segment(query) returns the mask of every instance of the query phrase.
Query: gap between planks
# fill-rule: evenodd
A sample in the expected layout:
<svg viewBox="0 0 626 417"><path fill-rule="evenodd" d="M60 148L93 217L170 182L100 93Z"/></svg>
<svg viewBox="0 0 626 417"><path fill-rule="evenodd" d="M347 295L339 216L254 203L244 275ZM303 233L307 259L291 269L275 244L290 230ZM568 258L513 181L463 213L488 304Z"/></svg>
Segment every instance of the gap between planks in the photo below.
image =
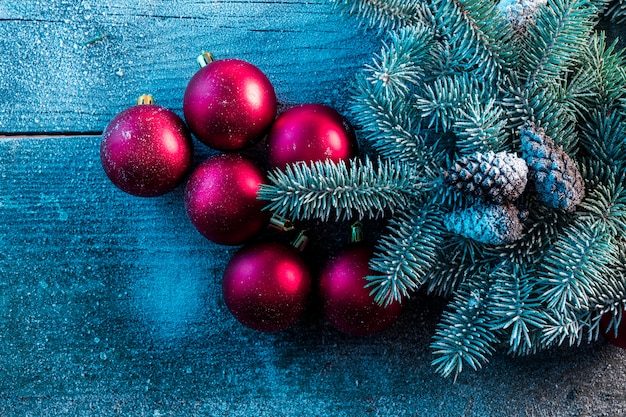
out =
<svg viewBox="0 0 626 417"><path fill-rule="evenodd" d="M84 137L100 137L103 133L100 131L90 131L88 132L14 132L16 133L8 132L0 132L0 140L25 139L50 139L61 138Z"/></svg>

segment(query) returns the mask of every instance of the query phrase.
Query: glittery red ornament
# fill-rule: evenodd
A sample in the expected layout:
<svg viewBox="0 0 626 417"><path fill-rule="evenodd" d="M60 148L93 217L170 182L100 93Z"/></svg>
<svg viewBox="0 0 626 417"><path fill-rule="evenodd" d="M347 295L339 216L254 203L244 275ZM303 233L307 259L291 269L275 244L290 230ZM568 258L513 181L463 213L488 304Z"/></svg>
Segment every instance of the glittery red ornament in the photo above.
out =
<svg viewBox="0 0 626 417"><path fill-rule="evenodd" d="M395 302L386 307L378 305L369 293L370 289L365 287L368 281L364 278L375 273L369 269L369 262L373 254L373 247L363 243L357 243L345 249L327 263L321 272L320 281L320 291L323 302L324 315L329 322L340 331L357 336L366 336L385 330L395 322L401 312L401 303Z"/></svg>
<svg viewBox="0 0 626 417"><path fill-rule="evenodd" d="M626 349L626 317L622 317L622 318L617 328L617 334L615 333L613 325L611 323L612 313L605 313L600 320L600 331L603 336L612 344L623 349Z"/></svg>
<svg viewBox="0 0 626 417"><path fill-rule="evenodd" d="M225 59L213 61L211 55L207 55L206 64L191 79L184 94L183 109L185 119L192 133L202 142L212 148L224 151L240 150L253 144L262 138L276 117L277 101L274 89L270 81L260 69L250 63L236 59Z"/></svg>
<svg viewBox="0 0 626 417"><path fill-rule="evenodd" d="M232 257L225 269L223 280L223 296L228 308L238 321L255 330L271 332L283 330L291 326L300 319L306 307L311 287L311 277L306 265L294 248L275 242L262 242L244 246Z"/></svg>
<svg viewBox="0 0 626 417"><path fill-rule="evenodd" d="M303 104L291 108L282 113L273 124L268 135L268 160L274 167L283 168L288 164L300 161L308 162L313 161L323 161L327 159L334 161L345 160L357 155L357 143L354 131L345 119L333 108L318 104Z"/></svg>
<svg viewBox="0 0 626 417"><path fill-rule="evenodd" d="M261 169L249 159L237 154L220 154L209 158L198 166L189 178L185 191L185 202L187 213L193 224L200 233L208 239L216 243L224 245L237 245L243 243L258 233L268 224L270 216L268 212L262 210L265 203L257 198L257 193L260 185L266 181L265 175Z"/></svg>
<svg viewBox="0 0 626 417"><path fill-rule="evenodd" d="M167 193L180 184L192 163L193 147L190 134L181 118L171 111L153 104L152 96L140 96L138 102L143 103L129 108L116 115L106 127L103 134L100 149L101 162L105 172L109 178L118 188L132 195L146 197L158 196Z"/></svg>

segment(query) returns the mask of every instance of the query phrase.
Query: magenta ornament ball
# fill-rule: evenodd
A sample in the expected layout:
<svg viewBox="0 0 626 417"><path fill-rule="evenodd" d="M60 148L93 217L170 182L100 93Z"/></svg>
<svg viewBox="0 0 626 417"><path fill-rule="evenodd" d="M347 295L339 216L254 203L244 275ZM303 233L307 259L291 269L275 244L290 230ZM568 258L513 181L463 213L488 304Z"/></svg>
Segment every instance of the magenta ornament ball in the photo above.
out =
<svg viewBox="0 0 626 417"><path fill-rule="evenodd" d="M322 161L329 159L335 162L349 159L357 155L358 147L354 131L345 118L333 108L319 104L304 104L292 107L280 114L272 126L268 135L268 159L271 165L282 169L288 164L300 161L308 163L312 161Z"/></svg>
<svg viewBox="0 0 626 417"><path fill-rule="evenodd" d="M223 151L235 151L251 146L262 138L276 117L277 101L274 89L269 79L259 68L245 61L236 59L224 59L211 62L196 73L191 79L184 94L183 111L185 119L191 131L199 141L212 148Z"/></svg>
<svg viewBox="0 0 626 417"><path fill-rule="evenodd" d="M265 174L253 161L241 155L232 153L212 156L197 167L190 176L185 189L185 205L188 216L195 227L203 236L215 243L223 245L238 245L244 243L262 230L268 224L270 213L263 210L265 203L257 198L257 193L261 185L267 181Z"/></svg>
<svg viewBox="0 0 626 417"><path fill-rule="evenodd" d="M332 326L345 333L356 336L367 336L383 331L392 325L400 315L402 308L401 303L395 302L386 307L378 305L370 294L370 289L365 287L368 282L364 277L375 274L369 267L369 262L373 255L373 247L361 243L352 245L327 262L321 272L319 285L323 306L324 316Z"/></svg>
<svg viewBox="0 0 626 417"><path fill-rule="evenodd" d="M302 316L306 308L312 284L312 279L306 264L294 248L275 242L261 242L244 246L235 253L225 268L222 286L224 300L229 310L237 320L247 327L260 331L271 332L285 330L297 322Z"/></svg>
<svg viewBox="0 0 626 417"><path fill-rule="evenodd" d="M192 163L193 147L191 136L182 119L168 109L152 104L138 104L117 114L106 127L103 133L100 148L101 163L107 176L120 189L135 196L152 197L167 193L181 183Z"/></svg>

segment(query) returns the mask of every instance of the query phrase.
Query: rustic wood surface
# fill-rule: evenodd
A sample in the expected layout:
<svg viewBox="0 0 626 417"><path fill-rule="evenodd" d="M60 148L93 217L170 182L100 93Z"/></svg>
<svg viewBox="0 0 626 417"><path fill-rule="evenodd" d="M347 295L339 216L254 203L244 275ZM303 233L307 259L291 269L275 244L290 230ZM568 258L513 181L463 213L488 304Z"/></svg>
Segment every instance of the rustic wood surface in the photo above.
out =
<svg viewBox="0 0 626 417"><path fill-rule="evenodd" d="M441 300L418 295L411 300L399 322L387 332L368 338L347 337L333 330L322 319L314 299L303 321L286 332L265 335L243 327L229 314L221 298L221 273L234 249L211 244L194 230L184 211L182 187L165 196L151 199L134 198L116 189L105 176L99 162L99 133L113 116L145 91L180 114L184 87L196 68L195 57L200 49L209 49L219 57L239 57L255 63L269 75L283 105L320 101L346 111L350 84L355 72L381 47L378 35L359 29L357 20L338 15L324 0L303 1L149 0L85 0L25 1L9 0L0 5L0 191L0 416L477 416L626 416L626 353L603 342L521 358L497 354L483 371L463 373L456 383L436 376L430 366L429 340L442 307ZM343 242L324 240L324 225L318 225L321 234L314 238L307 256L318 260ZM196 164L210 153L196 142Z"/></svg>

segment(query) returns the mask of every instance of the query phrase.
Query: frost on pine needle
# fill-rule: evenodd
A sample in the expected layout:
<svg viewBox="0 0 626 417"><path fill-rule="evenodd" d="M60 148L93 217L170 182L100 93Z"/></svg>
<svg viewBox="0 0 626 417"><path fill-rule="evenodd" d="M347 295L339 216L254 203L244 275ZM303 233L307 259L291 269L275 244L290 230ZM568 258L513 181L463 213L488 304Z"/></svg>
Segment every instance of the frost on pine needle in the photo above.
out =
<svg viewBox="0 0 626 417"><path fill-rule="evenodd" d="M535 13L539 7L547 4L547 0L500 0L497 7L505 17L514 27L519 28L523 27L531 21L532 21Z"/></svg>

